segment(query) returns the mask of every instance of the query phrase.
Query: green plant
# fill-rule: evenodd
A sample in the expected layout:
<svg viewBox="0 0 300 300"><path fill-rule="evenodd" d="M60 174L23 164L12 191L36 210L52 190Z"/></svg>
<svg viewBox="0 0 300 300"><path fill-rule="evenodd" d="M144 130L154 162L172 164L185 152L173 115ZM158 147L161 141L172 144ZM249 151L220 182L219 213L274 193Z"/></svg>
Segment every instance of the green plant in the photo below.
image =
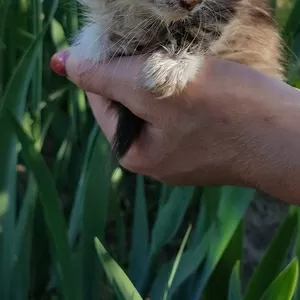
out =
<svg viewBox="0 0 300 300"><path fill-rule="evenodd" d="M0 299L112 299L145 299L148 295L152 300L183 299L263 299L300 299L298 290L299 224L299 208L292 207L289 215L284 221L260 264L257 268L245 292L241 292L240 265L242 257L243 216L254 194L253 190L226 186L215 188L177 187L173 188L160 184L142 176L136 176L121 169L110 160L109 146L94 121L83 94L64 78L60 78L50 71L49 63L51 55L56 51L68 45L67 39L77 30L80 19L76 5L64 0L0 0L0 283ZM299 64L300 50L300 1L271 1L276 10L276 16L283 30L289 62L288 75L290 84L300 88ZM295 239L294 258L288 266L283 265L288 247Z"/></svg>

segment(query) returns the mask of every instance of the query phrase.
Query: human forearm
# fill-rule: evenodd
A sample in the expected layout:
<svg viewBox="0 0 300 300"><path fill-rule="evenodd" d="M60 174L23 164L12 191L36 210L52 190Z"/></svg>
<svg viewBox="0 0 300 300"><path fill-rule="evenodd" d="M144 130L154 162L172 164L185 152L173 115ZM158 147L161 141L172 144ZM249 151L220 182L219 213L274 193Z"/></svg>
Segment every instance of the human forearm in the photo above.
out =
<svg viewBox="0 0 300 300"><path fill-rule="evenodd" d="M270 78L242 66L235 66L228 62L212 61L207 65L208 71L206 80L207 91L215 91L215 95L208 97L220 97L224 99L229 97L233 98L232 105L237 107L226 110L230 113L229 120L238 126L243 135L238 135L232 146L236 148L236 155L232 160L233 173L237 184L254 187L283 200L296 204L300 204L300 186L298 182L300 178L300 92L284 83ZM218 89L211 89L209 83L215 81L224 85ZM216 95L221 91L223 95ZM217 78L222 77L223 81Z"/></svg>
<svg viewBox="0 0 300 300"><path fill-rule="evenodd" d="M252 146L246 146L247 152L245 150L245 161L248 161L248 167L242 176L245 182L278 198L296 204L300 204L300 185L298 184L300 177L300 128L299 124L300 116L300 100L299 95L295 95L295 91L287 89L285 95L290 95L290 98L285 101L281 101L282 99L272 91L274 101L278 102L278 106L272 108L272 112L263 119L261 128L256 128L257 136L252 142ZM240 174L244 171L241 169Z"/></svg>

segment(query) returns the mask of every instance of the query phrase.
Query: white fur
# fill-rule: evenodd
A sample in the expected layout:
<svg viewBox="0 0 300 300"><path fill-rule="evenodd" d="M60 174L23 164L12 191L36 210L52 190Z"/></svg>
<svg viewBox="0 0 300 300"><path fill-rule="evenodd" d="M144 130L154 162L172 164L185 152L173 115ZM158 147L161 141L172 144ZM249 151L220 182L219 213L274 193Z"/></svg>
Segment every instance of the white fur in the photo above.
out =
<svg viewBox="0 0 300 300"><path fill-rule="evenodd" d="M124 56L125 55L131 54L130 45L126 50L126 45L117 45L110 41L110 37L111 33L116 32L120 35L126 36L127 32L137 25L131 22L138 23L146 23L140 18L138 10L131 10L126 20L127 24L112 24L112 20L113 13L109 7L105 7L105 1L101 0L80 0L86 7L86 24L76 37L71 48L71 55L76 57L79 60L83 60L87 62L84 66L84 71L101 61L107 61L121 49ZM179 53L175 53L172 49L167 49L168 51L163 50L153 53L146 62L141 74L144 87L155 93L160 99L181 92L189 81L193 80L202 63L202 59L200 55L192 55L183 50Z"/></svg>
<svg viewBox="0 0 300 300"><path fill-rule="evenodd" d="M80 60L84 60L88 61L92 64L98 63L100 61L108 59L108 51L107 53L108 45L108 34L105 33L106 27L104 24L90 23L85 26L79 33L76 38L70 50L70 54Z"/></svg>
<svg viewBox="0 0 300 300"><path fill-rule="evenodd" d="M143 83L146 88L155 93L159 95L159 98L163 98L168 97L181 92L184 89L188 82L192 81L197 73L201 67L203 58L200 55L199 57L190 55L186 53L176 56L170 56L168 53L160 51L162 52L157 52L151 55L149 59L147 60L142 72L143 78Z"/></svg>

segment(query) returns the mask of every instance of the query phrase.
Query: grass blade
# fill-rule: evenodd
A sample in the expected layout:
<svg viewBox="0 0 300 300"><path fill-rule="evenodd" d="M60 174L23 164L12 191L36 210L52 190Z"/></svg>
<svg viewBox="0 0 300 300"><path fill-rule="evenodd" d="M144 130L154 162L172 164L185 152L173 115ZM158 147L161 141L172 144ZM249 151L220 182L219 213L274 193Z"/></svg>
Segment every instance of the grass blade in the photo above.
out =
<svg viewBox="0 0 300 300"><path fill-rule="evenodd" d="M39 54L40 44L47 30L50 25L51 21L58 6L58 0L54 0L52 4L52 8L50 12L49 17L42 31L33 42L29 47L20 60L16 67L6 88L2 99L0 103L0 121L2 116L3 112L7 106L15 109L19 107L20 99L24 99L24 92L27 93L28 86L32 78L32 76L35 66L35 62ZM21 110L18 115L24 111Z"/></svg>
<svg viewBox="0 0 300 300"><path fill-rule="evenodd" d="M35 149L33 141L28 137L13 115L8 112L7 116L10 125L14 130L22 146L22 151L21 153L26 163L30 168L38 186L42 208L45 219L50 235L60 269L62 288L66 299L78 299L79 294L77 290L78 286L74 272L71 257L71 251L68 244L66 232L66 226L64 218L60 208L60 202L53 179L44 161L39 152Z"/></svg>
<svg viewBox="0 0 300 300"><path fill-rule="evenodd" d="M273 239L267 251L262 259L260 263L257 267L250 281L245 294L245 300L259 299L263 293L273 280L280 270L282 266L288 249L294 236L297 224L297 214L290 214L286 218Z"/></svg>
<svg viewBox="0 0 300 300"><path fill-rule="evenodd" d="M169 197L168 201L163 207L159 213L152 232L151 257L152 257L165 245L174 237L181 223L189 204L191 202L194 191L194 187L186 187L188 188L180 187L175 187L172 191Z"/></svg>
<svg viewBox="0 0 300 300"><path fill-rule="evenodd" d="M184 249L186 245L192 229L192 227L190 224L181 244L173 265L172 270L171 268L171 273L168 280L166 289L164 293L163 300L166 300L170 298L171 297L170 290L171 290L174 279L177 273L178 267L182 257Z"/></svg>
<svg viewBox="0 0 300 300"><path fill-rule="evenodd" d="M83 223L81 235L82 267L83 297L85 299L99 299L100 287L98 283L101 279L100 266L98 262L97 255L94 244L94 237L97 236L104 238L104 232L107 219L107 213L110 188L111 173L110 162L108 158L109 153L108 148L108 144L103 133L99 131L93 148L88 166L87 173L86 192L84 196L86 196L80 200L84 202L83 211Z"/></svg>
<svg viewBox="0 0 300 300"><path fill-rule="evenodd" d="M240 223L253 197L255 191L251 189L241 188L239 187L223 186L221 190L219 205L217 210L215 222L216 226L216 231L210 242L210 248L203 268L198 277L195 287L195 291L192 299L199 299L203 292L209 280L228 245Z"/></svg>
<svg viewBox="0 0 300 300"><path fill-rule="evenodd" d="M170 293L171 297L193 273L195 273L200 266L203 262L207 254L209 247L209 243L211 238L214 233L215 228L212 227L203 235L201 240L199 239L198 245L188 248L183 254L179 264L178 269L175 275ZM161 299L164 292L164 289L171 272L172 267L174 263L172 260L171 262L167 264L162 267L152 286L151 291L151 299ZM185 292L185 299L188 299Z"/></svg>
<svg viewBox="0 0 300 300"><path fill-rule="evenodd" d="M298 278L299 268L298 263L298 259L294 258L292 262L285 268L273 282L260 299L261 300L291 300L293 297L295 291Z"/></svg>
<svg viewBox="0 0 300 300"><path fill-rule="evenodd" d="M147 273L149 262L149 234L148 221L146 200L144 188L144 180L143 176L139 175L137 176L136 195L134 213L134 221L133 223L131 248L129 262L130 267L129 271L129 275L131 279L137 290L141 292Z"/></svg>
<svg viewBox="0 0 300 300"><path fill-rule="evenodd" d="M107 277L113 287L114 286L119 292L119 297L125 300L144 300L139 294L132 283L124 272L108 253L101 243L98 238L95 238L95 245L98 256L107 276Z"/></svg>
<svg viewBox="0 0 300 300"><path fill-rule="evenodd" d="M233 268L232 273L230 279L228 296L228 300L242 300L241 286L240 277L240 261L237 261Z"/></svg>
<svg viewBox="0 0 300 300"><path fill-rule="evenodd" d="M300 0L295 0L294 5L288 18L284 29L284 34L287 36L295 35L299 30L300 32L300 17L299 19L300 11Z"/></svg>
<svg viewBox="0 0 300 300"><path fill-rule="evenodd" d="M87 178L88 168L92 153L97 137L99 133L99 128L98 124L95 124L89 136L84 160L79 179L78 185L76 190L75 197L69 222L68 231L68 239L71 246L74 246L75 241L79 231L82 227L83 200L85 198L86 192Z"/></svg>
<svg viewBox="0 0 300 300"><path fill-rule="evenodd" d="M241 221L234 233L228 245L223 253L210 278L208 281L207 286L205 290L205 294L207 297L207 299L212 299L219 298L225 299L228 294L228 290L229 280L236 261L242 261L243 243L243 222ZM218 289L215 288L215 282L219 282Z"/></svg>
<svg viewBox="0 0 300 300"><path fill-rule="evenodd" d="M31 45L21 58L10 79L5 89L3 97L0 98L0 164L1 168L0 181L0 202L7 210L2 220L3 232L1 239L2 246L0 256L1 261L0 278L3 287L0 291L0 298L6 299L9 295L10 286L12 279L12 271L13 249L15 225L15 221L14 217L15 213L16 173L17 154L16 145L16 141L13 135L8 129L7 119L3 113L5 107L9 108L11 112L15 115L17 119L21 118L24 112L26 98L30 81L31 80L35 64L34 63L39 53L39 47L42 39L50 23L50 19L45 25L43 31ZM53 1L50 17L52 18L57 7L59 1Z"/></svg>

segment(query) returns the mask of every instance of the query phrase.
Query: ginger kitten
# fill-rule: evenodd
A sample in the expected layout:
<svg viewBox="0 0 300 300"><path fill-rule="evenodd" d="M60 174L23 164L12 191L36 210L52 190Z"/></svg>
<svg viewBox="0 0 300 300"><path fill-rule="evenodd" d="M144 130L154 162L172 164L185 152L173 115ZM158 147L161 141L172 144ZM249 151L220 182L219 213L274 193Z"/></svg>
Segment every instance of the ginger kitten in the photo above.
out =
<svg viewBox="0 0 300 300"><path fill-rule="evenodd" d="M155 93L157 97L163 98L181 92L194 77L197 72L201 72L201 66L204 57L210 55L233 61L250 66L274 77L282 78L280 37L274 24L271 13L266 0L80 0L84 7L86 19L84 27L77 35L71 48L71 54L79 58L88 60L91 66L100 61L109 63L112 57L145 53L152 53L145 65L141 77L144 87ZM142 130L143 122L124 107L118 104L119 120L113 145L113 150L118 159L122 158Z"/></svg>
<svg viewBox="0 0 300 300"><path fill-rule="evenodd" d="M204 56L213 56L247 65L276 78L283 79L282 57L280 36L273 20L267 0L81 0L85 10L85 25L76 37L71 48L71 54L79 58L89 60L89 68L100 61L109 63L110 59L117 56L134 55L146 53L151 54L144 66L141 77L144 86L162 99L182 91L201 69ZM281 220L282 203L257 199L251 205L246 217L245 252L245 267L250 268L258 262L264 250L257 243L264 245L270 240L270 225L277 227ZM112 149L118 158L122 158L139 135L143 127L144 122L118 103L119 120ZM252 272L246 272L245 278ZM260 243L255 237L259 237Z"/></svg>

